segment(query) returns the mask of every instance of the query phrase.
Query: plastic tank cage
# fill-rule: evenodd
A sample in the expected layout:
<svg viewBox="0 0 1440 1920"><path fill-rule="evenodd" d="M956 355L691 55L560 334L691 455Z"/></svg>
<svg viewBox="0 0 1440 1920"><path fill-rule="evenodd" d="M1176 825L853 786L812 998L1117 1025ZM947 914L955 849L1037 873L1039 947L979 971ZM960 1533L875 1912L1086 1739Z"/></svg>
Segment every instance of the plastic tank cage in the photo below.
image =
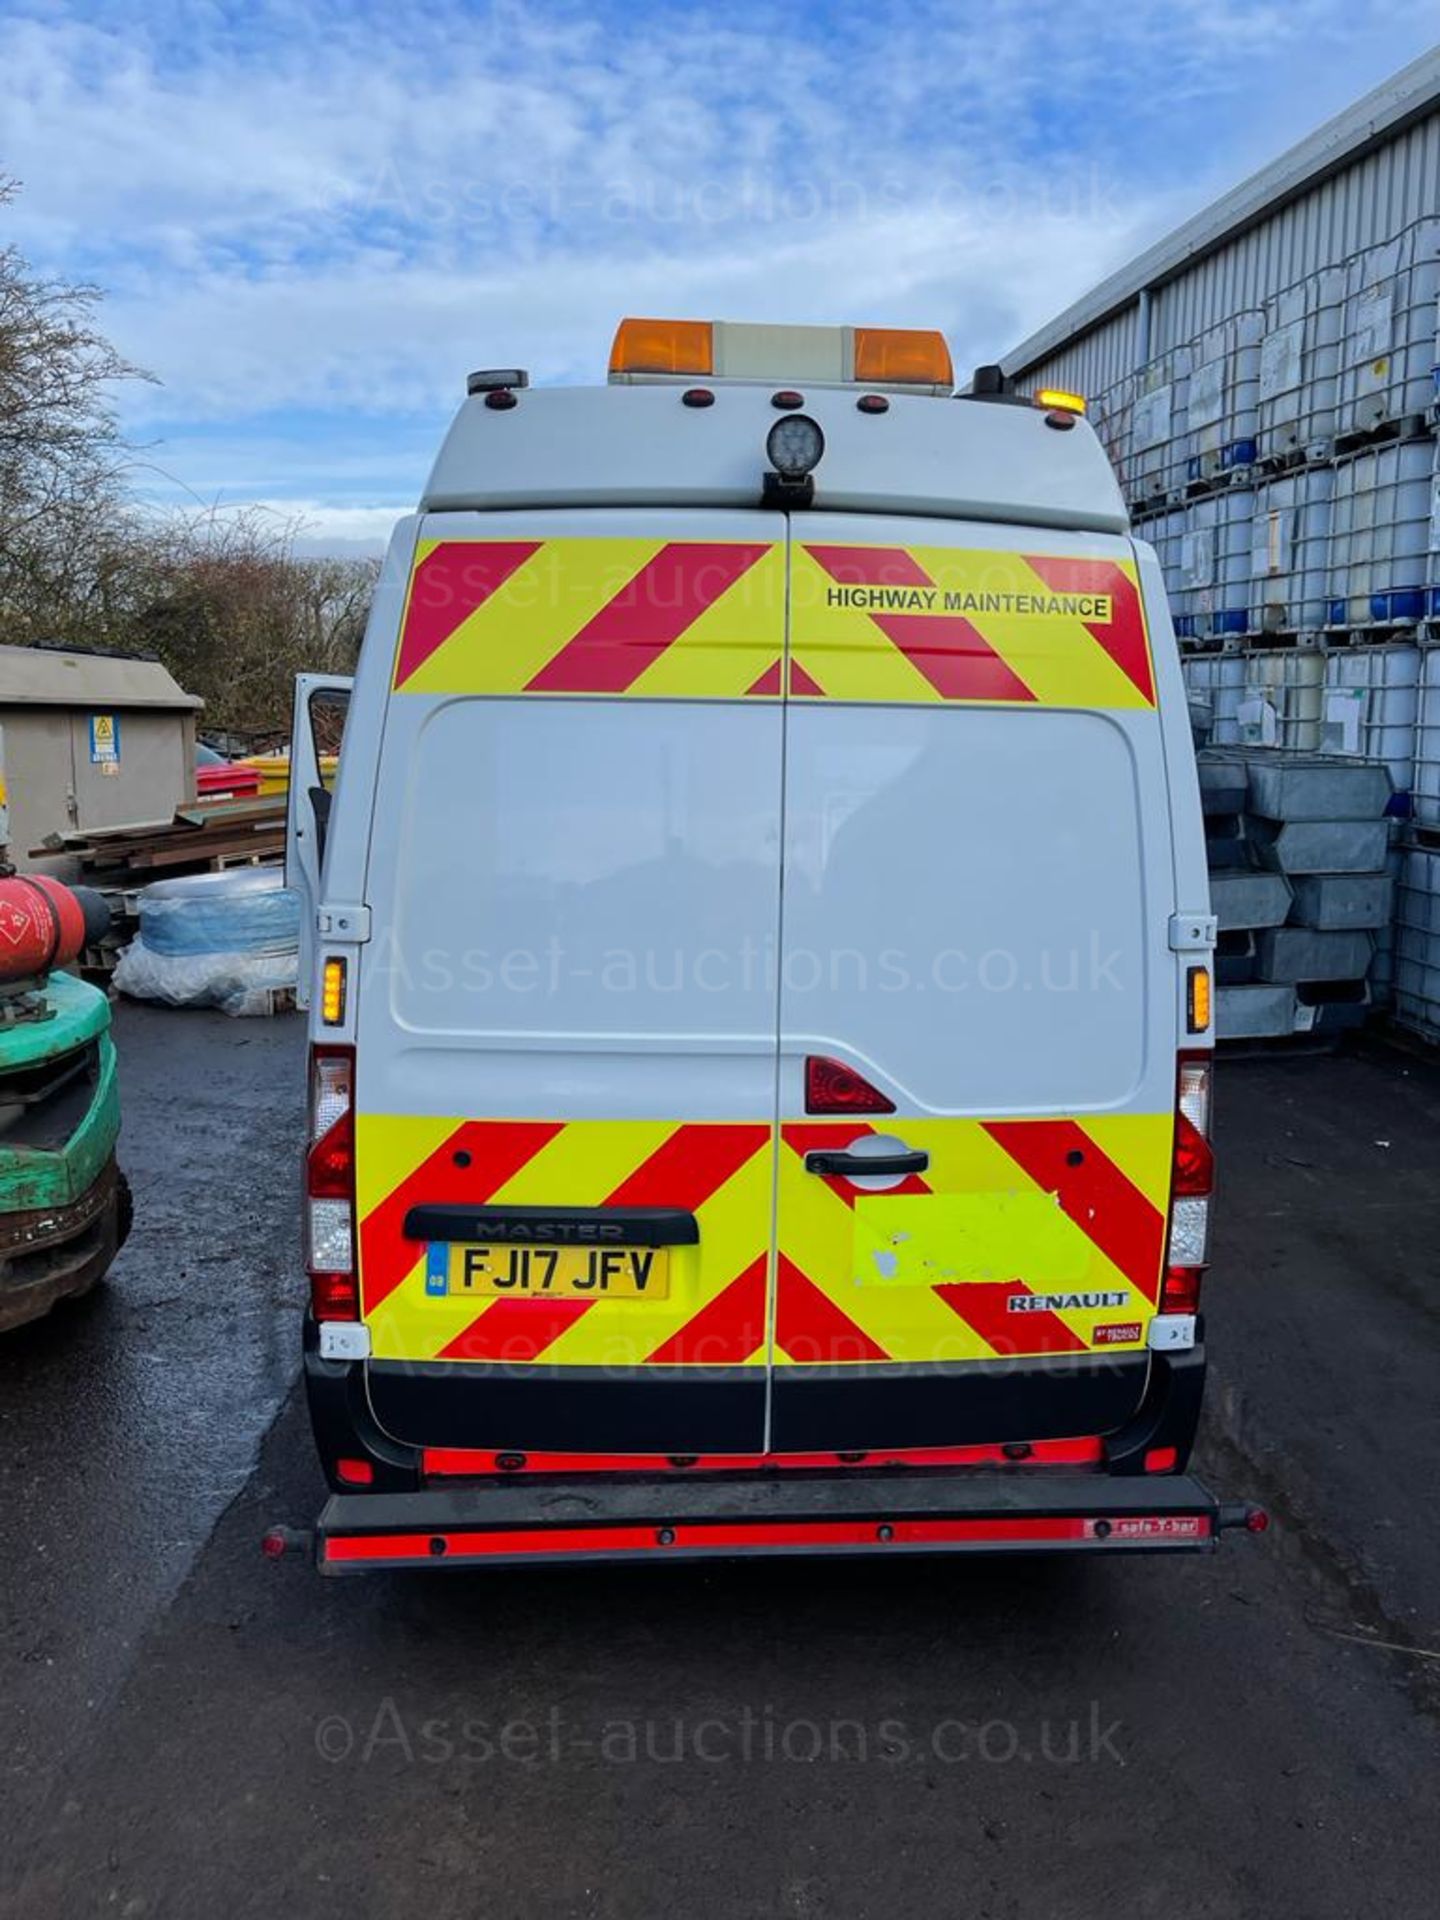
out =
<svg viewBox="0 0 1440 1920"><path fill-rule="evenodd" d="M1395 926L1393 995L1396 1017L1431 1040L1440 1042L1440 850L1410 846L1402 855Z"/></svg>

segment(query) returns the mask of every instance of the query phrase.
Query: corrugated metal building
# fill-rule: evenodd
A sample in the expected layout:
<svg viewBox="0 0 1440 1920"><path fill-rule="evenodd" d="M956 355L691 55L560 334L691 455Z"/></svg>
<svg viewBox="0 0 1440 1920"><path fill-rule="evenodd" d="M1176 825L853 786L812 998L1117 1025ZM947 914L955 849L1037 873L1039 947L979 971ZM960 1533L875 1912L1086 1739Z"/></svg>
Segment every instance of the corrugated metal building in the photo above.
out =
<svg viewBox="0 0 1440 1920"><path fill-rule="evenodd" d="M1086 295L1004 358L1004 372L1020 391L1056 386L1082 392L1124 487L1138 535L1154 544L1164 569L1190 685L1215 708L1214 742L1384 758L1400 795L1391 861L1397 882L1395 928L1380 940L1373 983L1405 1022L1440 1040L1440 463L1435 452L1440 346L1440 48L1422 57Z"/></svg>
<svg viewBox="0 0 1440 1920"><path fill-rule="evenodd" d="M195 798L195 715L204 702L183 691L160 662L45 648L0 646L0 752L8 798L10 859L22 871L39 869L64 874L74 861L31 856L50 834L171 820L177 807Z"/></svg>

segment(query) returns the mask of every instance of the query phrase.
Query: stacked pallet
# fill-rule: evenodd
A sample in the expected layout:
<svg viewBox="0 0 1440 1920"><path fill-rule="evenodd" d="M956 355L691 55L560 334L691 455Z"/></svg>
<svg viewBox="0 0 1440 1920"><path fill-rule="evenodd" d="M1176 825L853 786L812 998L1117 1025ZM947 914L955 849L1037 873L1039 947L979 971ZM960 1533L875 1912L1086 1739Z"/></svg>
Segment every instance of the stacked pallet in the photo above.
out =
<svg viewBox="0 0 1440 1920"><path fill-rule="evenodd" d="M78 864L79 877L89 884L101 886L143 884L163 876L216 871L231 866L270 863L283 856L286 810L284 795L273 797L205 802L179 807L171 820L53 834L31 851L32 857L68 856Z"/></svg>
<svg viewBox="0 0 1440 1920"><path fill-rule="evenodd" d="M1284 753L1265 749L1209 750L1198 756L1212 892L1219 928L1216 958L1217 1036L1220 1040L1275 1038L1302 1032L1333 1032L1360 1022L1369 1004L1368 981L1376 932L1391 920L1393 884L1386 868L1392 783L1384 763L1349 757Z"/></svg>

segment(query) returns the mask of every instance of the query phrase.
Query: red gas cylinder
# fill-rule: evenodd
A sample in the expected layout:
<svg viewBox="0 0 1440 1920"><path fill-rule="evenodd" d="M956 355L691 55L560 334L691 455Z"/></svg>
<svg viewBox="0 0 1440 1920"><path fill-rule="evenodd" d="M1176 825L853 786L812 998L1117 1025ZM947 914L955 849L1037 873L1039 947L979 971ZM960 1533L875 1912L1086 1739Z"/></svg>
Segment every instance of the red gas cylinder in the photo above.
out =
<svg viewBox="0 0 1440 1920"><path fill-rule="evenodd" d="M87 942L87 918L84 904L70 888L46 875L0 878L0 984L41 977L73 960Z"/></svg>

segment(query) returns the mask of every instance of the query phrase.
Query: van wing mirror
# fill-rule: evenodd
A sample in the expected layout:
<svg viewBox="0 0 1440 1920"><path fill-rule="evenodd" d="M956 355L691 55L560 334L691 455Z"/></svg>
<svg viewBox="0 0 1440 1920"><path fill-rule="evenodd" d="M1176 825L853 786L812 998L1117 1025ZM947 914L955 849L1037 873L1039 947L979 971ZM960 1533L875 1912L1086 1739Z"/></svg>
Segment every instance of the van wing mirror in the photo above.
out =
<svg viewBox="0 0 1440 1920"><path fill-rule="evenodd" d="M300 896L299 960L296 1003L309 1006L314 965L316 910L322 898L322 877L333 790L340 757L345 718L353 685L351 677L300 674L296 677L292 716L286 826L285 869L286 884Z"/></svg>

